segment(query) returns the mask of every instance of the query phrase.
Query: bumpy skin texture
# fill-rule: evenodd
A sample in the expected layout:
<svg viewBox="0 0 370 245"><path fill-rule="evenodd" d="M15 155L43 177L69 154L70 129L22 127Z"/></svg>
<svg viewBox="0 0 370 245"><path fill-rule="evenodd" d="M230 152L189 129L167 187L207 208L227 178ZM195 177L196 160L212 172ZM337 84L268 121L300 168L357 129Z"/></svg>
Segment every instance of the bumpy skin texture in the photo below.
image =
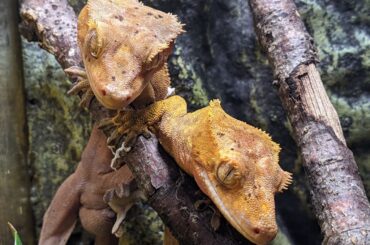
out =
<svg viewBox="0 0 370 245"><path fill-rule="evenodd" d="M172 50L174 40L182 31L182 25L177 21L177 17L145 6L136 0L90 0L80 13L78 20L78 41L90 86L94 94L101 104L110 109L122 109L133 102L134 106L141 107L166 97L170 81L166 62Z"/></svg>
<svg viewBox="0 0 370 245"><path fill-rule="evenodd" d="M219 101L212 101L209 106L191 113L187 113L187 106L185 100L178 96L173 96L167 99L157 102L144 109L136 111L128 111L123 115L121 129L124 132L128 130L135 131L136 133L145 132L147 127L151 127L162 145L169 154L173 156L180 167L194 178L200 188L213 202L228 221L245 237L256 244L265 244L274 238L277 232L275 212L274 194L287 188L291 181L291 174L282 170L278 164L279 147L266 133L243 122L236 120L224 112L221 107Z"/></svg>
<svg viewBox="0 0 370 245"><path fill-rule="evenodd" d="M79 216L83 228L95 236L95 244L118 244L118 240L112 233L113 224L117 228L113 232L119 232L118 228L119 224L115 221L116 213L118 213L118 218L122 217L130 206L140 198L131 172L126 165L117 171L112 170L109 165L112 154L105 144L106 138L104 134L95 127L88 143L83 153L82 158L75 172L65 180L56 193L47 211L44 216L42 228L39 241L39 245L65 245L72 231ZM119 202L119 208L116 207Z"/></svg>

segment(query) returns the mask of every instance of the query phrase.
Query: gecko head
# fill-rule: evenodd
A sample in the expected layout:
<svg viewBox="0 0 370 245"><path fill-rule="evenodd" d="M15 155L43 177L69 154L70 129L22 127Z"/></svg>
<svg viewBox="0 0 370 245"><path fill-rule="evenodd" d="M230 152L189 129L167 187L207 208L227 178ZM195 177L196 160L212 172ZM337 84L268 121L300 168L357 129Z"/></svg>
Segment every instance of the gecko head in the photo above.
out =
<svg viewBox="0 0 370 245"><path fill-rule="evenodd" d="M78 26L78 42L90 85L97 99L106 107L112 109L119 109L127 106L138 97L148 84L155 73L162 69L172 51L175 38L183 31L182 26L174 15L168 14L145 6L135 0L114 0L110 1L96 0L90 0L79 15Z"/></svg>
<svg viewBox="0 0 370 245"><path fill-rule="evenodd" d="M275 213L275 204L274 197L275 193L287 188L291 181L290 173L283 171L278 164L279 147L267 134L260 130L235 119L226 114L216 101L208 107L208 119L204 121L203 129L201 133L202 141L193 138L194 158L194 168L192 172L197 183L201 190L210 198L230 224L245 237L256 244L265 244L272 240L277 234L277 227Z"/></svg>

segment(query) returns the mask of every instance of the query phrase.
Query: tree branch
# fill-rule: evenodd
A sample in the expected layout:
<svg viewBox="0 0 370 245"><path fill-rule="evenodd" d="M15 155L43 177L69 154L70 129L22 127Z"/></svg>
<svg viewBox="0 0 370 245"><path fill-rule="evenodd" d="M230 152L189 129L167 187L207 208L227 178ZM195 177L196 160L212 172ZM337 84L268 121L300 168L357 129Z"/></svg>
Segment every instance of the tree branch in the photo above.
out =
<svg viewBox="0 0 370 245"><path fill-rule="evenodd" d="M365 193L352 152L348 149L343 135L338 116L326 93L315 64L317 59L312 39L306 30L294 3L290 0L271 1L267 0L250 0L250 4L254 17L257 34L260 42L267 53L277 81L279 95L293 128L295 139L300 150L312 197L312 203L323 233L324 233L324 244L365 244L370 238L370 206Z"/></svg>
<svg viewBox="0 0 370 245"><path fill-rule="evenodd" d="M207 199L199 190L191 178L180 174L180 170L174 162L165 152L161 151L156 138L152 136L148 141L140 137L135 147L124 159L129 166L142 190L147 194L149 203L158 213L164 222L172 231L182 244L244 244L249 243L234 231L230 225L222 225L220 230L216 232L211 228L210 222L212 213L206 210L202 212L195 210L194 204L198 199ZM22 34L29 40L39 42L41 47L54 55L63 68L81 64L81 59L77 45L77 21L75 13L65 0L24 0L21 7L21 15L22 19L21 28ZM95 102L93 102L91 112L96 121L110 113Z"/></svg>

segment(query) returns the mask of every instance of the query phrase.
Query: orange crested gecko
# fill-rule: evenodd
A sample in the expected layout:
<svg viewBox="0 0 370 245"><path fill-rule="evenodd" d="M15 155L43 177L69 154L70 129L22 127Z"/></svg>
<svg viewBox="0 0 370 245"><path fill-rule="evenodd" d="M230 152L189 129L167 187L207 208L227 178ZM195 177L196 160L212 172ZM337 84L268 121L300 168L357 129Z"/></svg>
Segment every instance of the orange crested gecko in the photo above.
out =
<svg viewBox="0 0 370 245"><path fill-rule="evenodd" d="M179 23L176 16L145 6L137 0L89 0L80 13L78 19L78 43L81 53L85 69L78 67L71 67L65 70L68 74L78 77L79 81L68 93L74 94L80 91L84 92L81 102L81 106L88 106L94 95L101 104L110 109L122 110L130 104L137 108L145 106L157 100L164 99L169 92L170 79L166 62L173 48L173 44L176 37L183 32L182 24Z"/></svg>
<svg viewBox="0 0 370 245"><path fill-rule="evenodd" d="M199 187L213 202L226 219L245 237L256 244L265 244L274 238L277 233L275 210L274 194L283 191L292 181L291 174L281 169L278 163L279 146L264 132L230 116L223 111L218 100L212 101L209 106L191 113L187 113L187 106L185 100L179 96L173 96L157 102L145 108L134 111L126 111L112 119L103 120L102 125L107 126L111 121L114 125L117 137L127 136L122 145L128 148L132 145L136 136L147 132L149 127L157 137L164 148L175 160L182 169L194 178Z"/></svg>

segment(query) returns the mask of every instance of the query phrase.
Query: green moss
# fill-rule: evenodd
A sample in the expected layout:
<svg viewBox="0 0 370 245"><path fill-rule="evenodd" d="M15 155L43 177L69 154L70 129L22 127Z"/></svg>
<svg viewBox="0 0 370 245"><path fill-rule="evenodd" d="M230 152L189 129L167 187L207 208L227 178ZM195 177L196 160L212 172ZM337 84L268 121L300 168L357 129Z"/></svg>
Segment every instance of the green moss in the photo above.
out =
<svg viewBox="0 0 370 245"><path fill-rule="evenodd" d="M66 92L70 87L70 83L54 57L42 50L35 44L23 42L24 67L27 104L27 117L29 133L29 163L32 169L32 187L31 198L38 228L41 223L43 215L49 203L57 188L63 181L74 169L79 160L83 149L89 137L91 126L91 120L88 114L78 107L79 99L75 96L67 96Z"/></svg>
<svg viewBox="0 0 370 245"><path fill-rule="evenodd" d="M126 221L123 226L124 233L120 241L120 245L143 244L159 245L163 243L163 235L164 227L163 223L156 212L148 206L140 204L135 206L130 210Z"/></svg>
<svg viewBox="0 0 370 245"><path fill-rule="evenodd" d="M364 97L363 100L358 100L356 104L351 104L343 98L334 95L330 95L330 98L339 115L346 138L348 144L352 144L367 141L370 134L370 101Z"/></svg>
<svg viewBox="0 0 370 245"><path fill-rule="evenodd" d="M262 107L258 105L258 99L256 93L256 89L257 89L253 84L250 90L250 100L249 102L251 107L254 111L257 118L258 124L258 126L266 130L268 128L268 124L267 119L263 112L264 112Z"/></svg>
<svg viewBox="0 0 370 245"><path fill-rule="evenodd" d="M325 64L319 66L322 70L323 80L324 83L331 86L337 83L345 83L349 82L345 77L353 72L349 67L339 63L350 58L345 58L346 55L357 55L362 58L362 68L366 70L370 69L368 50L369 50L370 36L359 26L351 29L354 29L353 33L348 33L348 31L344 30L344 24L348 25L347 23L343 23L343 17L340 12L334 10L336 8L331 8L326 5L319 5L320 1L310 0L301 0L300 2L304 4L300 11L309 29L318 50L319 58ZM358 15L352 15L350 21L355 22L366 7L369 8L369 4L365 4L362 5L357 3L356 8L362 6L362 8L357 10Z"/></svg>
<svg viewBox="0 0 370 245"><path fill-rule="evenodd" d="M76 13L78 13L86 3L88 1L86 0L68 0L68 3L72 6Z"/></svg>
<svg viewBox="0 0 370 245"><path fill-rule="evenodd" d="M202 80L198 77L197 77L195 73L192 73L192 79L193 79L195 83L194 82L192 93L193 91L193 98L192 103L202 107L208 105L209 100L208 96L206 92L203 88L202 84Z"/></svg>
<svg viewBox="0 0 370 245"><path fill-rule="evenodd" d="M180 57L182 56L177 56L176 59L172 59L173 64L179 69L179 73L178 78L182 80L189 80L193 82L192 91L192 95L189 102L196 106L201 107L208 105L209 101L209 97L208 97L207 93L203 87L203 82L194 69L194 68L191 63L187 63ZM175 54L179 54L181 51L181 49L177 48L176 49Z"/></svg>
<svg viewBox="0 0 370 245"><path fill-rule="evenodd" d="M366 192L368 197L370 196L370 153L365 153L367 154L358 155L356 156L356 160L357 164L359 167L360 174L362 178Z"/></svg>

